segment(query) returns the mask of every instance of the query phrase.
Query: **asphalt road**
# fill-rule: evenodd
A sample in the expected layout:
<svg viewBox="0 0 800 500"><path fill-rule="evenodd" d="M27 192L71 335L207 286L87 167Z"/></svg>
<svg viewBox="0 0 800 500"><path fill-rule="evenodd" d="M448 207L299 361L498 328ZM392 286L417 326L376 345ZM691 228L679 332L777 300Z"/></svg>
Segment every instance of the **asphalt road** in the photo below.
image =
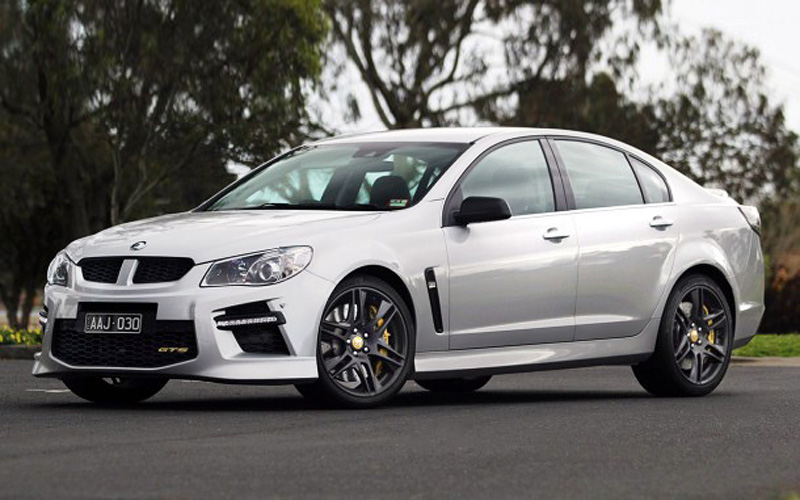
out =
<svg viewBox="0 0 800 500"><path fill-rule="evenodd" d="M777 498L781 492L800 491L800 368L734 366L719 391L703 399L654 399L640 389L627 367L587 369L496 377L485 389L474 395L444 398L427 393L411 382L392 406L374 411L321 410L313 408L288 387L249 387L173 381L158 396L134 409L102 409L81 402L56 381L30 378L30 362L0 360L0 497L7 498L362 498L712 498L737 499Z"/></svg>

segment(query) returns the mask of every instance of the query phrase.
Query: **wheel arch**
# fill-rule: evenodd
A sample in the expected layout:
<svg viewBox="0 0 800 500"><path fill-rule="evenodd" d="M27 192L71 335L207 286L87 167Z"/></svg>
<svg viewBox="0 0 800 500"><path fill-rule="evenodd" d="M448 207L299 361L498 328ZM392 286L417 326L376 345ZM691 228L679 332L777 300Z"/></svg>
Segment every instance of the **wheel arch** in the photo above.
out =
<svg viewBox="0 0 800 500"><path fill-rule="evenodd" d="M733 326L732 330L736 332L736 319L738 310L734 290L725 272L716 266L709 263L698 263L684 270L677 278L673 284L672 289L674 289L678 282L685 277L694 274L699 274L707 276L711 279L721 288L730 308L732 317Z"/></svg>
<svg viewBox="0 0 800 500"><path fill-rule="evenodd" d="M359 267L351 271L343 277L340 282L352 277L365 275L377 278L385 282L394 288L405 302L411 314L412 320L416 330L417 324L417 319L416 310L412 296L408 287L401 277L398 274L387 267L372 264Z"/></svg>

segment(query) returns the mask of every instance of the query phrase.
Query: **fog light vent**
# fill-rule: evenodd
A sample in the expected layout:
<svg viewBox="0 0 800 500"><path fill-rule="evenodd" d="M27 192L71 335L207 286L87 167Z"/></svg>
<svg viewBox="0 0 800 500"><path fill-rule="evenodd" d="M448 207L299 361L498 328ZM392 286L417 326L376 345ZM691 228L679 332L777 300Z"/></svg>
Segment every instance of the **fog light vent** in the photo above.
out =
<svg viewBox="0 0 800 500"><path fill-rule="evenodd" d="M223 314L214 318L218 329L232 332L241 349L245 352L267 354L290 355L289 350L279 326L285 324L285 318L281 312L271 311L266 302L256 302L231 307L224 310Z"/></svg>

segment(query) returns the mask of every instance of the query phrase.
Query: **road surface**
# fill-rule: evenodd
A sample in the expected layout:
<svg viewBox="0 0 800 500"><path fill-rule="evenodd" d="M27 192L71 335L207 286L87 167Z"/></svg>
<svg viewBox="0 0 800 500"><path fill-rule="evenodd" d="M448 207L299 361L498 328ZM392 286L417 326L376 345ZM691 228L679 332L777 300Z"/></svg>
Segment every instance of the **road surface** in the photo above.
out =
<svg viewBox="0 0 800 500"><path fill-rule="evenodd" d="M7 498L446 498L681 498L768 499L789 491L800 491L800 368L733 366L722 386L711 396L699 399L655 399L641 390L626 367L597 368L495 377L485 389L471 396L440 397L409 383L392 406L372 411L324 410L309 405L289 387L256 387L173 381L155 398L133 409L97 408L65 392L60 382L29 377L30 362L0 360L0 497Z"/></svg>

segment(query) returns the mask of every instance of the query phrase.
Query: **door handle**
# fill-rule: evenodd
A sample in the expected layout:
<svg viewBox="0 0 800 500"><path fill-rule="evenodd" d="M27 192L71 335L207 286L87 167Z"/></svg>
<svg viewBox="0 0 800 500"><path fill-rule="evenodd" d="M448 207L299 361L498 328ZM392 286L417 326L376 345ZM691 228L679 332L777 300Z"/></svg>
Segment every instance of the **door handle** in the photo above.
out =
<svg viewBox="0 0 800 500"><path fill-rule="evenodd" d="M543 238L547 240L555 240L559 241L563 239L567 238L571 235L569 233L562 231L555 227L550 228L543 234Z"/></svg>
<svg viewBox="0 0 800 500"><path fill-rule="evenodd" d="M660 216L655 216L650 222L650 226L654 228L660 229L668 227L673 225L674 223L672 220L664 218Z"/></svg>

